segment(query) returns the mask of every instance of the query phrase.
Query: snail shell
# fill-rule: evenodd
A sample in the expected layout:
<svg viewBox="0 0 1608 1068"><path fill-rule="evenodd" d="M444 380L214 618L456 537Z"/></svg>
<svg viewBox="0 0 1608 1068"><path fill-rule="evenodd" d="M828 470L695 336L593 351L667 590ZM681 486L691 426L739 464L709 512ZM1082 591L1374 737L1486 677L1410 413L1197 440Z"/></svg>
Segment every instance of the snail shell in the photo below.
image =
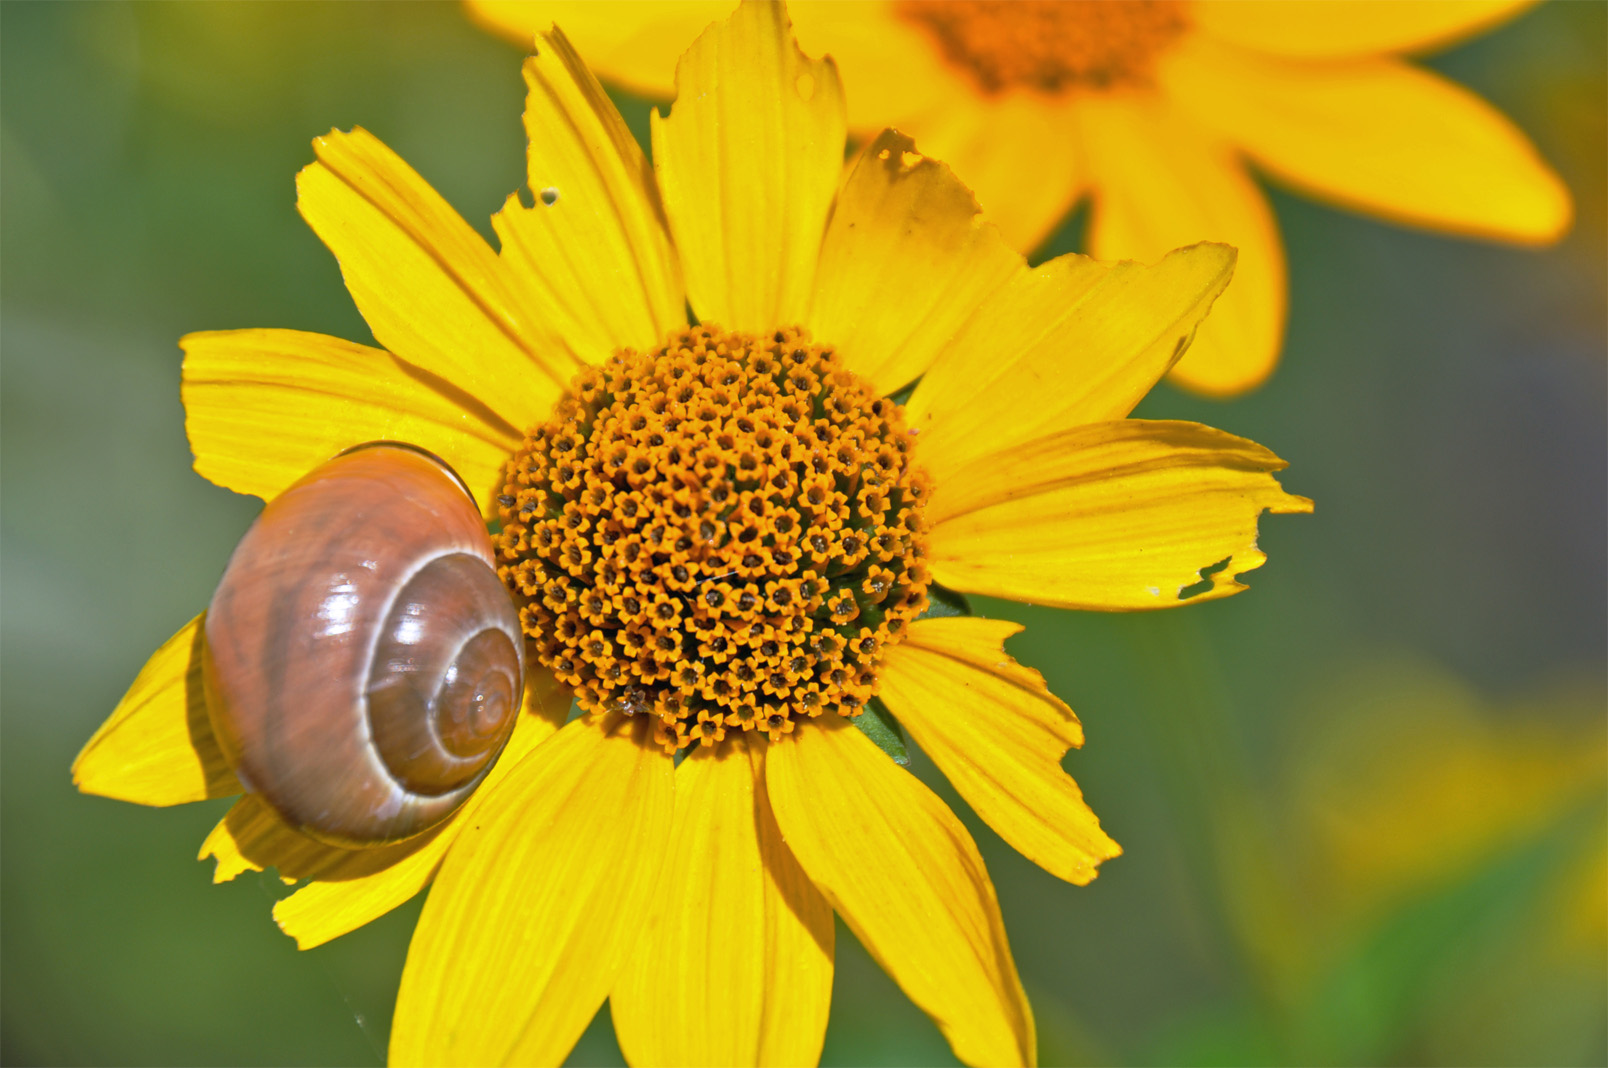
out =
<svg viewBox="0 0 1608 1068"><path fill-rule="evenodd" d="M236 548L212 599L205 621L204 683L213 730L241 782L299 831L337 845L360 846L398 840L421 832L449 815L490 771L513 729L523 694L524 645L517 613L494 568L491 544L480 514L455 472L428 453L392 442L353 449L317 468L268 504Z"/></svg>

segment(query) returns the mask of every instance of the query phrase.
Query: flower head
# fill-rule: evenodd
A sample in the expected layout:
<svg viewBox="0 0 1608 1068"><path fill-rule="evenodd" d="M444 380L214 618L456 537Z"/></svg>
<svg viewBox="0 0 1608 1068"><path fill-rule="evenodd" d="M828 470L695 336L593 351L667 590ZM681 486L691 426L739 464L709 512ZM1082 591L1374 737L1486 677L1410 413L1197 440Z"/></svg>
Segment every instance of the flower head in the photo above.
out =
<svg viewBox="0 0 1608 1068"><path fill-rule="evenodd" d="M524 600L523 625L541 660L589 711L657 714L659 743L669 751L723 740L727 728L764 732L773 742L823 711L853 716L874 694L884 647L898 640L928 605L924 506L931 483L912 462L913 443L896 404L877 393L796 327L764 337L733 334L705 325L680 333L651 354L627 350L580 376L550 422L532 430L511 462L500 503L503 576Z"/></svg>
<svg viewBox="0 0 1608 1068"><path fill-rule="evenodd" d="M1285 257L1275 218L1249 166L1312 196L1409 225L1520 244L1550 243L1568 230L1570 194L1518 129L1480 98L1400 58L1483 30L1527 6L1527 0L1469 3L1297 0L805 0L792 6L803 46L832 54L845 75L851 130L867 135L894 126L958 169L1011 242L1026 252L1043 241L1077 201L1090 199L1089 249L1096 257L1152 260L1174 247L1202 240L1226 241L1241 250L1238 277L1171 378L1198 393L1229 396L1257 386L1274 370L1282 344L1286 302ZM731 0L696 0L654 5L510 0L468 0L483 23L524 41L544 19L561 21L606 77L649 95L667 93L678 39L730 10Z"/></svg>
<svg viewBox="0 0 1608 1068"><path fill-rule="evenodd" d="M1159 608L1238 592L1237 574L1264 562L1254 538L1260 513L1310 510L1271 477L1284 464L1258 445L1196 424L1125 418L1182 353L1233 269L1234 251L1218 244L1181 249L1149 267L1069 256L1028 270L950 172L893 131L874 139L844 173L844 111L835 66L797 51L782 7L752 2L701 35L681 61L677 104L654 122L651 166L562 32L544 32L527 64L530 189L496 216L494 252L404 163L364 130L323 136L299 181L300 211L339 259L349 290L385 351L291 330L248 330L187 336L183 392L198 470L221 484L271 500L342 449L376 439L406 440L451 462L497 529L497 562L528 642L525 708L499 761L455 814L416 837L367 848L339 848L297 832L260 795L247 793L202 845L220 880L269 865L302 884L273 914L304 949L366 924L433 883L403 974L390 1047L394 1062L559 1062L607 997L622 1047L632 1063L813 1062L821 1049L831 984L835 909L969 1063L1026 1063L1035 1057L1033 1025L985 866L950 809L871 739L899 721L982 816L1031 860L1077 884L1118 852L1059 763L1083 732L1072 712L1002 648L1016 624L926 611L944 588L1089 609ZM241 792L210 725L200 618L160 649L74 767L81 789L153 805ZM666 999L720 1007L666 1022Z"/></svg>

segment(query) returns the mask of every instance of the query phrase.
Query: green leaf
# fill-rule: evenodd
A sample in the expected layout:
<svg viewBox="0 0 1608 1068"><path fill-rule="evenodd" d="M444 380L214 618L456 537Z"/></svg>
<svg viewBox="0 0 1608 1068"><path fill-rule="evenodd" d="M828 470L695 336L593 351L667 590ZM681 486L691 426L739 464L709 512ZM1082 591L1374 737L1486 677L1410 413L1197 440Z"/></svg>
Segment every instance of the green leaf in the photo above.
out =
<svg viewBox="0 0 1608 1068"><path fill-rule="evenodd" d="M910 760L901 728L897 720L879 699L873 697L858 716L850 720L900 766L909 767Z"/></svg>
<svg viewBox="0 0 1608 1068"><path fill-rule="evenodd" d="M929 600L929 606L917 619L972 615L972 609L965 595L932 582L926 590Z"/></svg>

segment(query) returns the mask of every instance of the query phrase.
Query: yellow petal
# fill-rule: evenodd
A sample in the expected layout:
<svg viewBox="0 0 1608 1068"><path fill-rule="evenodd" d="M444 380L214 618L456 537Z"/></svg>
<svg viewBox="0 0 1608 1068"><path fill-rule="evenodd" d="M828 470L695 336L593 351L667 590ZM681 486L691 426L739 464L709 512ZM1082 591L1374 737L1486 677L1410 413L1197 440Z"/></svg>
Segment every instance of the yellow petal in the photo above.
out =
<svg viewBox="0 0 1608 1068"><path fill-rule="evenodd" d="M672 96L674 63L690 42L710 24L731 14L734 0L657 0L649 5L638 0L468 0L467 7L472 19L528 49L534 38L556 24L563 30L591 69L635 94L665 99Z"/></svg>
<svg viewBox="0 0 1608 1068"><path fill-rule="evenodd" d="M1025 90L979 95L971 73L948 62L930 30L899 14L897 4L850 0L796 1L788 5L799 44L811 54L831 56L838 66L845 91L850 129L866 137L888 126L914 138L927 157L945 162L976 195L987 219L998 225L1009 246L1026 253L1041 243L1076 201L1081 185L1073 110L1064 98Z"/></svg>
<svg viewBox="0 0 1608 1068"><path fill-rule="evenodd" d="M268 500L346 447L385 438L412 443L443 457L466 481L490 516L496 515L494 497L502 488L501 466L521 442L520 432L456 387L386 352L319 334L273 328L191 333L179 342L185 353L182 388L187 430L199 474L222 486Z"/></svg>
<svg viewBox="0 0 1608 1068"><path fill-rule="evenodd" d="M411 839L369 849L350 849L329 845L301 834L284 824L271 808L256 795L249 794L239 800L207 836L198 854L197 860L215 859L213 883L228 882L243 873L274 867L287 882L305 878L361 878L387 871L416 853L429 852L437 839L451 840L447 822Z"/></svg>
<svg viewBox="0 0 1608 1068"><path fill-rule="evenodd" d="M390 865L365 869L357 859L328 865L311 874L315 880L274 906L273 916L283 931L295 939L300 950L314 947L366 924L408 900L433 879L441 858L467 821L472 822L485 799L533 748L550 738L562 726L570 711L571 693L544 670L534 668L528 673L523 713L498 762L482 785L437 835L426 835L417 848L400 852Z"/></svg>
<svg viewBox="0 0 1608 1068"><path fill-rule="evenodd" d="M919 155L909 138L889 129L863 150L841 189L821 248L820 271L813 305L806 323L819 341L835 346L851 370L871 380L880 393L892 393L924 372L957 329L985 299L1025 266L1021 257L1006 246L997 229L981 219L973 196L945 165Z"/></svg>
<svg viewBox="0 0 1608 1068"><path fill-rule="evenodd" d="M502 257L538 309L543 322L576 363L599 364L620 347L650 347L687 322L679 266L669 238L651 169L614 105L561 32L542 33L535 54L525 61L524 74L529 93L524 119L529 141L527 160L531 207L512 197L492 221L502 244Z"/></svg>
<svg viewBox="0 0 1608 1068"><path fill-rule="evenodd" d="M486 800L447 854L420 918L403 973L391 1034L390 1061L394 1065L560 1063L608 994L626 954L634 947L665 852L674 800L672 761L651 743L646 716L634 720L578 718L525 759Z"/></svg>
<svg viewBox="0 0 1608 1068"><path fill-rule="evenodd" d="M945 63L925 29L897 15L884 0L795 1L787 5L798 41L809 55L832 54L847 85L855 86L845 99L854 128L872 133L886 125L904 126L904 116L948 110L953 98L977 96L971 84ZM695 37L733 12L736 0L657 0L650 4L635 0L468 0L466 7L472 19L524 48L556 23L593 71L607 82L652 99L673 96L675 62Z"/></svg>
<svg viewBox="0 0 1608 1068"><path fill-rule="evenodd" d="M952 588L1058 607L1113 610L1161 608L1179 605L1186 590L1203 580L1201 570L1226 561L1203 591L1189 593L1190 600L1206 600L1231 595L1245 588L1234 576L1262 565L1267 557L1255 545L1260 513L1310 512L1312 501L1285 493L1271 473L1287 464L1256 443L1190 422L1128 420L1084 426L981 458L945 482L933 496L930 564L935 580Z"/></svg>
<svg viewBox="0 0 1608 1068"><path fill-rule="evenodd" d="M166 806L241 793L240 788L213 736L207 713L201 675L204 613L191 621L151 656L112 714L80 751L72 767L73 781L81 792L154 806Z"/></svg>
<svg viewBox="0 0 1608 1068"><path fill-rule="evenodd" d="M1025 254L1033 251L1051 235L1085 190L1087 174L1073 105L1068 99L1015 91L995 98L979 98L974 92L959 98L946 110L931 109L899 122L900 129L914 136L928 154L947 163L974 192L986 218L997 225L1011 247ZM855 83L845 81L852 98Z"/></svg>
<svg viewBox="0 0 1608 1068"><path fill-rule="evenodd" d="M892 762L869 738L840 718L826 716L772 745L766 761L767 788L784 840L810 876L870 952L915 1003L934 1019L960 1061L976 1066L1033 1063L1036 1045L1032 1015L1015 969L993 887L973 840L938 796Z"/></svg>
<svg viewBox="0 0 1608 1068"><path fill-rule="evenodd" d="M1080 118L1094 198L1089 240L1091 254L1103 259L1132 258L1149 260L1179 246L1202 240L1221 241L1236 247L1239 253L1233 285L1222 295L1171 376L1174 383L1211 396L1232 396L1261 384L1276 366L1283 338L1287 302L1284 254L1275 219L1263 194L1229 145L1213 138L1161 97L1088 93L1080 101Z"/></svg>
<svg viewBox="0 0 1608 1068"><path fill-rule="evenodd" d="M298 209L339 261L348 289L378 342L401 358L469 393L512 425L522 429L544 417L577 367L555 351L534 310L526 307L509 271L486 242L409 166L369 132L358 127L349 133L334 131L313 141L319 159L298 174Z"/></svg>
<svg viewBox="0 0 1608 1068"><path fill-rule="evenodd" d="M678 767L675 783L675 818L664 869L632 956L610 996L612 1018L623 1053L635 1065L792 1065L817 1063L822 1047L831 997L834 929L832 911L782 841L763 787L764 746L750 733L736 733L717 749L699 745ZM711 1011L674 1011L670 1006L703 1006Z"/></svg>
<svg viewBox="0 0 1608 1068"><path fill-rule="evenodd" d="M731 17L702 34L676 65L677 99L668 118L652 115L653 154L672 234L681 253L690 302L699 317L736 330L764 332L801 320L808 307L823 231L842 169L845 134L842 90L832 60L808 60L795 46L783 5L746 0Z"/></svg>
<svg viewBox="0 0 1608 1068"><path fill-rule="evenodd" d="M1295 57L1327 59L1442 47L1483 31L1531 6L1536 0L1290 0L1195 0L1190 9L1191 19L1205 34L1243 46Z"/></svg>
<svg viewBox="0 0 1608 1068"><path fill-rule="evenodd" d="M569 714L571 695L547 670L533 669L527 674L525 699L515 730L487 779L458 813L431 831L400 842L369 848L342 848L308 837L285 824L264 801L251 794L237 802L204 841L197 859L215 859L214 883L226 882L247 871L260 871L272 866L289 880L360 880L389 871L419 853L428 853L437 861L455 835L459 820L531 749L554 734ZM433 861L409 896L423 886L433 872Z"/></svg>
<svg viewBox="0 0 1608 1068"><path fill-rule="evenodd" d="M1103 832L1073 779L1060 766L1066 751L1083 743L1082 727L1069 708L1049 692L1040 673L1020 665L1004 652L1003 641L1023 628L1017 623L979 618L937 618L912 623L906 639L888 649L881 677L880 697L975 811L1018 851L1059 878L1083 885L1094 879L1098 863L1120 854L1120 848Z"/></svg>
<svg viewBox="0 0 1608 1068"><path fill-rule="evenodd" d="M947 113L963 101L977 99L974 80L946 61L927 29L898 13L898 5L879 0L792 0L787 6L800 47L811 55L831 55L843 81L850 128L867 137L890 125L912 135L929 151L926 136L906 124L915 117Z"/></svg>
<svg viewBox="0 0 1608 1068"><path fill-rule="evenodd" d="M483 784L457 814L438 827L414 838L379 847L350 849L327 844L293 830L256 796L248 795L235 804L204 841L197 859L215 859L214 883L226 882L247 871L260 871L272 867L289 880L359 880L386 872L423 851L438 860L456 833L459 819L488 794L488 788L507 774L534 747L554 734L568 716L571 694L546 670L534 669L527 674L526 693L519 720L501 756ZM425 885L434 868L432 861L424 878L407 896ZM320 926L328 926L322 917L313 917ZM286 930L300 939L299 931Z"/></svg>
<svg viewBox="0 0 1608 1068"><path fill-rule="evenodd" d="M906 418L919 435L919 461L942 485L949 474L981 454L1089 422L1123 417L1150 389L1181 352L1233 272L1234 250L1214 244L1177 250L1149 268L1136 263L1109 264L1067 255L1017 275L970 319L911 397Z"/></svg>
<svg viewBox="0 0 1608 1068"><path fill-rule="evenodd" d="M1202 39L1172 53L1158 70L1163 87L1204 124L1213 126L1270 172L1309 193L1400 222L1470 235L1526 243L1546 243L1560 238L1570 225L1572 209L1568 190L1519 129L1481 98L1437 75L1388 57L1320 64L1259 56Z"/></svg>

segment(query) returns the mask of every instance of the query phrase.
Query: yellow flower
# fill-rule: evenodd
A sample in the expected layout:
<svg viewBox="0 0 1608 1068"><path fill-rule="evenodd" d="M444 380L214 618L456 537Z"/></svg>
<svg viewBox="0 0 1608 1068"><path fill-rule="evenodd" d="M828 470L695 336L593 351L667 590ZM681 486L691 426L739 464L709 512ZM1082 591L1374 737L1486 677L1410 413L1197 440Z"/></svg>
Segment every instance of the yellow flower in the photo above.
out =
<svg viewBox="0 0 1608 1068"><path fill-rule="evenodd" d="M984 209L1017 248L1030 251L1082 197L1092 200L1088 250L1099 258L1152 260L1172 248L1201 240L1222 240L1240 248L1239 277L1172 376L1175 383L1208 395L1231 396L1260 384L1277 365L1286 315L1286 269L1277 223L1247 164L1310 195L1394 221L1477 237L1528 244L1556 241L1571 223L1570 194L1517 128L1475 95L1400 58L1481 30L1527 5L1527 0L1092 0L807 2L792 7L800 42L837 60L850 96L850 129L860 135L895 126L964 175ZM730 0L685 0L659 4L501 0L468 0L478 19L524 43L547 21L559 21L604 77L648 95L664 95L679 44L730 9Z"/></svg>
<svg viewBox="0 0 1608 1068"><path fill-rule="evenodd" d="M1195 424L1124 418L1181 353L1234 268L1233 249L1198 244L1148 267L1068 256L1030 271L948 170L890 131L844 170L845 112L835 65L799 53L782 7L752 3L706 31L681 60L675 107L654 121L651 165L562 33L542 33L527 64L530 190L495 216L495 252L410 168L365 130L322 136L298 181L300 212L338 258L349 290L384 351L294 330L249 330L189 335L182 386L198 471L224 486L269 500L344 447L378 438L409 441L451 461L500 528L503 569L531 640L526 706L502 759L458 813L420 836L368 849L340 849L297 833L254 794L239 800L202 846L221 880L270 866L305 885L273 908L277 923L307 949L375 919L433 883L403 971L389 1054L396 1063L560 1062L605 999L632 1063L813 1063L821 1049L831 989L834 909L969 1063L1029 1063L1035 1034L990 880L971 836L937 796L892 761L851 718L874 693L988 823L1048 872L1081 885L1117 850L1059 764L1083 733L1071 711L1002 649L1014 623L922 613L933 585L1066 607L1130 611L1230 595L1265 558L1254 541L1259 513L1309 511L1271 477L1284 463L1257 444ZM157 652L74 766L81 790L158 806L241 793L208 725L199 617ZM905 406L884 398L920 377ZM572 695L588 713L567 723Z"/></svg>

